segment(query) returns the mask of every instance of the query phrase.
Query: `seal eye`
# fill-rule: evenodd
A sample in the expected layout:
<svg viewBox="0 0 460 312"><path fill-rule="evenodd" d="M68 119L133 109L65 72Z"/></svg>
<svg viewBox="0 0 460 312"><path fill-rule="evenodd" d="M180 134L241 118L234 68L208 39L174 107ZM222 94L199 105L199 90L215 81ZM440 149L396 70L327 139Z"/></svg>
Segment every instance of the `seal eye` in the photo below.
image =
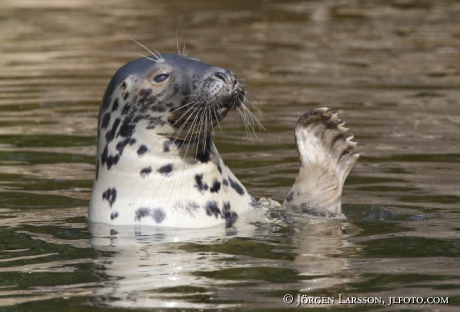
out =
<svg viewBox="0 0 460 312"><path fill-rule="evenodd" d="M169 76L169 74L165 73L161 73L163 74L160 74L154 77L153 80L155 83L159 83L165 81Z"/></svg>

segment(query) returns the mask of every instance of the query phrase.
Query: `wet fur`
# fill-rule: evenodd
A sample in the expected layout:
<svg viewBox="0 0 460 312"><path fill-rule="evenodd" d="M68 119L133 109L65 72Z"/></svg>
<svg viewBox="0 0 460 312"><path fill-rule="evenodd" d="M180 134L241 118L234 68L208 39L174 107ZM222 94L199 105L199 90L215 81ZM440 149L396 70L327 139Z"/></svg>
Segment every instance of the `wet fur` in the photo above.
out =
<svg viewBox="0 0 460 312"><path fill-rule="evenodd" d="M104 95L99 114L97 171L88 215L91 221L117 225L140 224L176 227L203 227L223 224L231 227L241 214L257 204L255 200L222 161L211 139L214 130L229 111L234 109L247 110L244 104L245 94L243 85L231 72L181 55L156 55L139 59L125 65L114 75ZM250 115L246 113L242 117L247 123Z"/></svg>

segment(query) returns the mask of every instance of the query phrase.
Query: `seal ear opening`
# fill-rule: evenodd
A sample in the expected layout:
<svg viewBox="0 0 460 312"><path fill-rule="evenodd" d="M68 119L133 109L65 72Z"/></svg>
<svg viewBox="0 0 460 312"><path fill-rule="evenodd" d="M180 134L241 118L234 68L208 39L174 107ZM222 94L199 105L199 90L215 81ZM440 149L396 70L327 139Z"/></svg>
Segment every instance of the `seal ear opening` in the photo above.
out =
<svg viewBox="0 0 460 312"><path fill-rule="evenodd" d="M341 203L342 188L347 176L357 162L359 154L353 152L358 143L351 141L354 137L347 135L348 129L343 127L344 123L333 113L327 108L317 108L306 113L298 120L295 130L296 141L300 159L300 169L292 188L284 202L285 206L299 209L303 212L320 216L342 216Z"/></svg>

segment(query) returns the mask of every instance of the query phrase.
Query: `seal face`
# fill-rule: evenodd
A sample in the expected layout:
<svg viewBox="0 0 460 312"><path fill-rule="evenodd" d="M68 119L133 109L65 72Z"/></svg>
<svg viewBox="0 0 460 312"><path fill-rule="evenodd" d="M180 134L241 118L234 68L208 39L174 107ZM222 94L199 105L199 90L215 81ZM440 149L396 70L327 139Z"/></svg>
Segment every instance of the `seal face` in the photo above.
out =
<svg viewBox="0 0 460 312"><path fill-rule="evenodd" d="M244 90L240 81L231 71L206 64L195 59L180 55L164 55L159 59L141 58L124 65L116 72L109 84L103 98L99 113L98 136L98 151L96 173L88 216L91 221L119 225L139 224L174 227L205 227L224 223L231 227L240 214L257 204L254 199L223 162L211 139L211 132L230 110L240 106L244 98Z"/></svg>

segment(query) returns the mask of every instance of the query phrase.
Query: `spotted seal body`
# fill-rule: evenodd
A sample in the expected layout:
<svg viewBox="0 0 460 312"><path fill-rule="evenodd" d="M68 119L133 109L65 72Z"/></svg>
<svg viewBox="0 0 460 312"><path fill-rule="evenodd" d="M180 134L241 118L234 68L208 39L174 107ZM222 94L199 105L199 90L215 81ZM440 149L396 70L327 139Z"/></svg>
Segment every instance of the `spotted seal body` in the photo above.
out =
<svg viewBox="0 0 460 312"><path fill-rule="evenodd" d="M214 126L223 119L229 110L241 105L244 93L241 83L231 72L182 55L164 55L159 59L142 58L127 64L117 71L106 90L99 113L98 150L96 174L88 216L91 221L119 225L139 224L174 227L205 227L220 224L231 226L242 212L246 211L257 203L223 162L211 139L210 134Z"/></svg>
<svg viewBox="0 0 460 312"><path fill-rule="evenodd" d="M207 227L222 224L228 227L232 226L239 216L258 204L223 162L211 139L212 131L230 110L243 107L244 90L239 79L231 72L182 55L164 55L157 58L141 58L127 64L118 70L109 84L102 101L99 114L98 137L98 152L95 178L88 216L90 221L116 225L146 225L193 228ZM343 182L359 156L353 153L354 146L338 119L326 109L317 109L300 119L296 127L296 136L301 162L299 174L291 191L286 198L284 207L297 207L308 213L324 212L328 215L341 215L340 200Z"/></svg>

